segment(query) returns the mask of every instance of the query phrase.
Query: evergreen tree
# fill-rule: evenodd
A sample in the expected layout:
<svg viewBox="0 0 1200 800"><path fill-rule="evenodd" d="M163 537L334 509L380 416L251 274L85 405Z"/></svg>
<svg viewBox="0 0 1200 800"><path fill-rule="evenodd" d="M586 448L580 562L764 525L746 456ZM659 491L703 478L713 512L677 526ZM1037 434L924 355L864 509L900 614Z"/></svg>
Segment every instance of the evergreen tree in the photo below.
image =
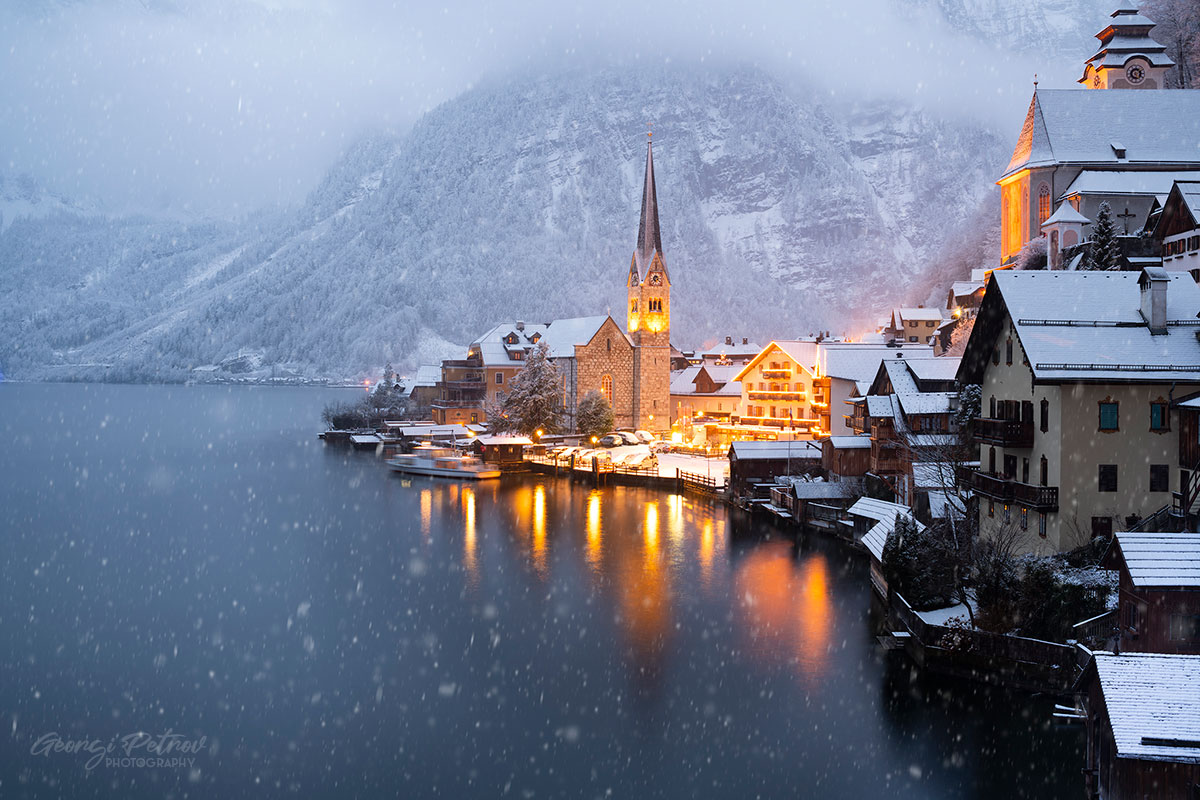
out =
<svg viewBox="0 0 1200 800"><path fill-rule="evenodd" d="M512 431L531 436L539 430L545 434L558 433L561 428L561 415L559 407L561 388L560 375L555 365L549 360L549 347L540 341L530 353L522 370L512 379L509 392L496 414L494 410L489 412L489 427L493 432Z"/></svg>
<svg viewBox="0 0 1200 800"><path fill-rule="evenodd" d="M1085 262L1087 270L1117 270L1121 269L1122 254L1108 201L1106 201L1101 203L1097 217L1092 229L1091 242Z"/></svg>
<svg viewBox="0 0 1200 800"><path fill-rule="evenodd" d="M579 404L577 418L577 431L586 438L594 436L599 436L609 432L615 427L615 416L608 400L599 391L593 390L585 395Z"/></svg>
<svg viewBox="0 0 1200 800"><path fill-rule="evenodd" d="M959 432L966 433L971 423L980 416L982 395L981 388L979 384L964 384L958 394L958 406L953 415L953 420Z"/></svg>

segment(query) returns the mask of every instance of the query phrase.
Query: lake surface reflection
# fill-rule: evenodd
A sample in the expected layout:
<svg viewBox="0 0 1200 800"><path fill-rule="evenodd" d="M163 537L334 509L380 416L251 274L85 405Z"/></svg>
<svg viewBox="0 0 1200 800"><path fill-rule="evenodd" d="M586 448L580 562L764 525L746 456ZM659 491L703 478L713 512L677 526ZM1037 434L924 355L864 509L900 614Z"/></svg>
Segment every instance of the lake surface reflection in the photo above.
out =
<svg viewBox="0 0 1200 800"><path fill-rule="evenodd" d="M1079 732L1050 726L1052 701L923 676L878 649L873 636L865 561L838 542L806 536L797 544L717 505L689 497L529 476L473 485L392 475L371 455L325 448L314 437L319 410L334 390L2 384L0 418L10 445L0 455L0 519L7 541L0 577L0 705L9 734L0 777L3 797L498 796L541 797L1056 797L1079 792ZM207 742L188 768L100 766L88 771L79 754L29 752L43 733L93 739L169 729Z"/></svg>

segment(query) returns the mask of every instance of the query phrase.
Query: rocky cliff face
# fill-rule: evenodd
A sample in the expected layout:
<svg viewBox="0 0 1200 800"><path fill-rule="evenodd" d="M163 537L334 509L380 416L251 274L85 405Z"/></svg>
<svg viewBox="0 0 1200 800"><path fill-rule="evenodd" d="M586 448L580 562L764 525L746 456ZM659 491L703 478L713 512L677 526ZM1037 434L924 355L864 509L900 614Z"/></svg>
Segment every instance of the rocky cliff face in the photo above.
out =
<svg viewBox="0 0 1200 800"><path fill-rule="evenodd" d="M688 347L734 330L782 338L825 328L853 331L914 285L989 195L1009 145L1002 136L909 107L824 106L813 92L786 87L759 70L688 65L525 76L480 86L430 113L403 138L370 138L345 156L298 212L235 224L118 220L63 214L14 221L0 237L0 259L14 278L0 293L0 366L11 376L201 377L231 359L306 374L346 375L390 360L398 366L441 357L502 318L543 319L611 310L621 322L624 277L636 237L647 120L653 122L663 240L673 283L673 341Z"/></svg>

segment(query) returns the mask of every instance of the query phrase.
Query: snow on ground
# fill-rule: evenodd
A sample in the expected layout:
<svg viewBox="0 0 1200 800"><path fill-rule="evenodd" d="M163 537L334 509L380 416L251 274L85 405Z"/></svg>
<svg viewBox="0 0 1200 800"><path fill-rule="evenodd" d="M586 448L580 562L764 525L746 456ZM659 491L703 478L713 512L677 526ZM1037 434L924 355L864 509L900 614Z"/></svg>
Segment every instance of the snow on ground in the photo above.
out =
<svg viewBox="0 0 1200 800"><path fill-rule="evenodd" d="M926 611L916 611L918 615L926 624L944 626L952 619L958 617L966 625L970 625L970 615L966 605L960 603L952 606ZM973 590L967 590L971 602L975 603Z"/></svg>
<svg viewBox="0 0 1200 800"><path fill-rule="evenodd" d="M669 477L677 477L677 471L681 471L713 478L719 483L728 483L729 471L729 463L727 458L717 458L709 459L705 457L674 453L660 453L658 456L660 476Z"/></svg>

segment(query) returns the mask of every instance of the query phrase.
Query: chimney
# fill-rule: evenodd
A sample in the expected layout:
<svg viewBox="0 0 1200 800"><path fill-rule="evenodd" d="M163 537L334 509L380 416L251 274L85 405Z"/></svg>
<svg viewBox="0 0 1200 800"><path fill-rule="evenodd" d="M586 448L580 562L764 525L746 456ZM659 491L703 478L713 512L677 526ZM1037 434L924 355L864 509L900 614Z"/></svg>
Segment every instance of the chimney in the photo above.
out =
<svg viewBox="0 0 1200 800"><path fill-rule="evenodd" d="M1141 297L1141 314L1148 325L1151 335L1167 334L1166 318L1167 302L1167 291L1170 279L1166 271L1160 267L1150 267L1143 270L1138 280Z"/></svg>
<svg viewBox="0 0 1200 800"><path fill-rule="evenodd" d="M725 339L725 344L727 345L731 345L733 344L733 340L731 336L726 336Z"/></svg>
<svg viewBox="0 0 1200 800"><path fill-rule="evenodd" d="M742 343L743 345L747 345L748 343L748 337L743 337L742 339Z"/></svg>
<svg viewBox="0 0 1200 800"><path fill-rule="evenodd" d="M525 325L524 321L517 321L515 326L518 331L524 331Z"/></svg>

